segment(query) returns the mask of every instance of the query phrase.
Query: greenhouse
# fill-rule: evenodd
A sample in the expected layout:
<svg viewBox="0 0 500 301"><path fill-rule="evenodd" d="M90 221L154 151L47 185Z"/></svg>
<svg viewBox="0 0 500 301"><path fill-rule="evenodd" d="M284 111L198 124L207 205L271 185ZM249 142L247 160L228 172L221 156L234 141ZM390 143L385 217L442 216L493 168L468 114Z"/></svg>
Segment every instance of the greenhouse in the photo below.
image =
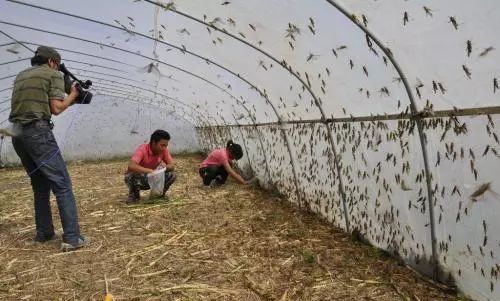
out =
<svg viewBox="0 0 500 301"><path fill-rule="evenodd" d="M120 0L97 1L5 0L0 2L0 255L0 300L500 300L500 238L495 233L500 230L500 184L493 174L500 169L500 59L500 40L494 30L500 26L500 4L496 1L358 1L350 0L284 1ZM164 197L153 198L153 175L159 161L166 170L161 182ZM38 241L44 221L39 212L46 204L53 227L49 240ZM150 192L136 190L132 172L144 179ZM70 236L77 210L76 226L84 236ZM212 180L209 169L220 159L222 163ZM153 167L141 163L163 153ZM64 180L55 180L57 171L63 171ZM40 117L43 110L52 121ZM35 100L25 95L43 95Z"/></svg>

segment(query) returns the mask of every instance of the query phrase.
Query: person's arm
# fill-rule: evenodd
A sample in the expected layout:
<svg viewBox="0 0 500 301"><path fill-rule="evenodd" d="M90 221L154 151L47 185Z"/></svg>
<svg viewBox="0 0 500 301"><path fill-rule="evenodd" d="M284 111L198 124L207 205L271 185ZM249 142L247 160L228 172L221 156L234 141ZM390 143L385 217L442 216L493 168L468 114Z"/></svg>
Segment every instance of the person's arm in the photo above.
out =
<svg viewBox="0 0 500 301"><path fill-rule="evenodd" d="M238 183L243 184L247 184L247 180L246 182L236 171L235 172L229 163L230 162L226 161L223 166L230 176L231 175Z"/></svg>
<svg viewBox="0 0 500 301"><path fill-rule="evenodd" d="M171 172L174 171L175 168L174 161L171 155L168 150L165 150L162 160L163 165L166 169L167 172Z"/></svg>
<svg viewBox="0 0 500 301"><path fill-rule="evenodd" d="M166 164L165 167L167 172L171 172L175 170L175 166L173 162L169 164Z"/></svg>
<svg viewBox="0 0 500 301"><path fill-rule="evenodd" d="M166 168L167 173L168 172L170 172L174 171L175 167L174 162L172 161L169 163L166 162L168 161L162 160L162 162L161 162L159 167L157 168Z"/></svg>
<svg viewBox="0 0 500 301"><path fill-rule="evenodd" d="M62 99L61 100L60 96L65 94L61 90L60 83L57 81L52 84L53 86L50 92L51 95L49 103L51 113L56 116L60 114L64 111L70 106L72 105L77 98L79 94L78 90L76 88L74 83L71 89L71 93Z"/></svg>
<svg viewBox="0 0 500 301"><path fill-rule="evenodd" d="M131 159L128 164L128 166L129 170L136 173L140 173L147 174L153 172L154 172L154 170L140 166L138 163Z"/></svg>

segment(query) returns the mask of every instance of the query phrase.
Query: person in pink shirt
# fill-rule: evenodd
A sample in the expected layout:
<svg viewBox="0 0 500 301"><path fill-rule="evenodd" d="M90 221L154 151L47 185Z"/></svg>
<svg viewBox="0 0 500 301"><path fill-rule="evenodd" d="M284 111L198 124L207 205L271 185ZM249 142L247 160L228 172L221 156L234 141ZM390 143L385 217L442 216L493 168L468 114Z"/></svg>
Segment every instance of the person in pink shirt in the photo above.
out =
<svg viewBox="0 0 500 301"><path fill-rule="evenodd" d="M242 147L231 140L227 144L226 148L214 149L203 162L199 166L199 173L203 180L203 184L207 186L223 185L226 181L229 174L240 184L250 184L246 180L235 171L231 166L232 161L241 159L243 155Z"/></svg>
<svg viewBox="0 0 500 301"><path fill-rule="evenodd" d="M127 203L137 203L140 199L140 190L146 190L150 189L147 177L147 175L160 167L166 167L165 180L163 192L163 196L176 179L176 175L174 172L174 161L168 150L168 144L170 140L170 136L169 133L163 130L156 130L151 136L149 143L146 143L139 146L130 160L128 164L128 169L125 175L125 182L128 187L129 191Z"/></svg>

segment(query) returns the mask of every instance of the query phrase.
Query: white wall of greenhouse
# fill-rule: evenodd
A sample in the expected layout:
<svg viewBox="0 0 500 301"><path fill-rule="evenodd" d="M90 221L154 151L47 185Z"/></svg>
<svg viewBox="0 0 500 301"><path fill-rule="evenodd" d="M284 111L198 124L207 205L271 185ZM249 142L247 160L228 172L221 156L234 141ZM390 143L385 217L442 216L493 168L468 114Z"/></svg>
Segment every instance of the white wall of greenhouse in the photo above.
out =
<svg viewBox="0 0 500 301"><path fill-rule="evenodd" d="M124 158L131 155L140 144L148 142L153 131L157 129L162 129L168 131L172 137L168 148L172 153L195 152L199 150L198 140L193 125L178 115L173 108L154 106L121 98L97 95L89 105L74 105L64 113L52 119L55 125L53 130L65 160L98 160L116 158ZM21 163L12 146L11 139L5 137L3 146L1 150L0 157L2 164L9 165Z"/></svg>

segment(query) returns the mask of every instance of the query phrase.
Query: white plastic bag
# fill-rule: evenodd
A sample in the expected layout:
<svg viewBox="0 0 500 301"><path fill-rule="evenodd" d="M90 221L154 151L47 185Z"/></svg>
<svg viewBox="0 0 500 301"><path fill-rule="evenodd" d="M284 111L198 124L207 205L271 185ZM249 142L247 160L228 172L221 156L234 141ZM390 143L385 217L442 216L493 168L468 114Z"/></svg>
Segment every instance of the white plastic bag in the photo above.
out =
<svg viewBox="0 0 500 301"><path fill-rule="evenodd" d="M150 188L150 194L149 198L152 199L160 196L164 193L163 192L165 181L165 174L166 168L160 168L162 169L158 169L153 172L148 174L147 177Z"/></svg>
<svg viewBox="0 0 500 301"><path fill-rule="evenodd" d="M18 135L20 132L20 128L11 123L7 123L9 124L0 127L0 136L9 136L13 137Z"/></svg>

